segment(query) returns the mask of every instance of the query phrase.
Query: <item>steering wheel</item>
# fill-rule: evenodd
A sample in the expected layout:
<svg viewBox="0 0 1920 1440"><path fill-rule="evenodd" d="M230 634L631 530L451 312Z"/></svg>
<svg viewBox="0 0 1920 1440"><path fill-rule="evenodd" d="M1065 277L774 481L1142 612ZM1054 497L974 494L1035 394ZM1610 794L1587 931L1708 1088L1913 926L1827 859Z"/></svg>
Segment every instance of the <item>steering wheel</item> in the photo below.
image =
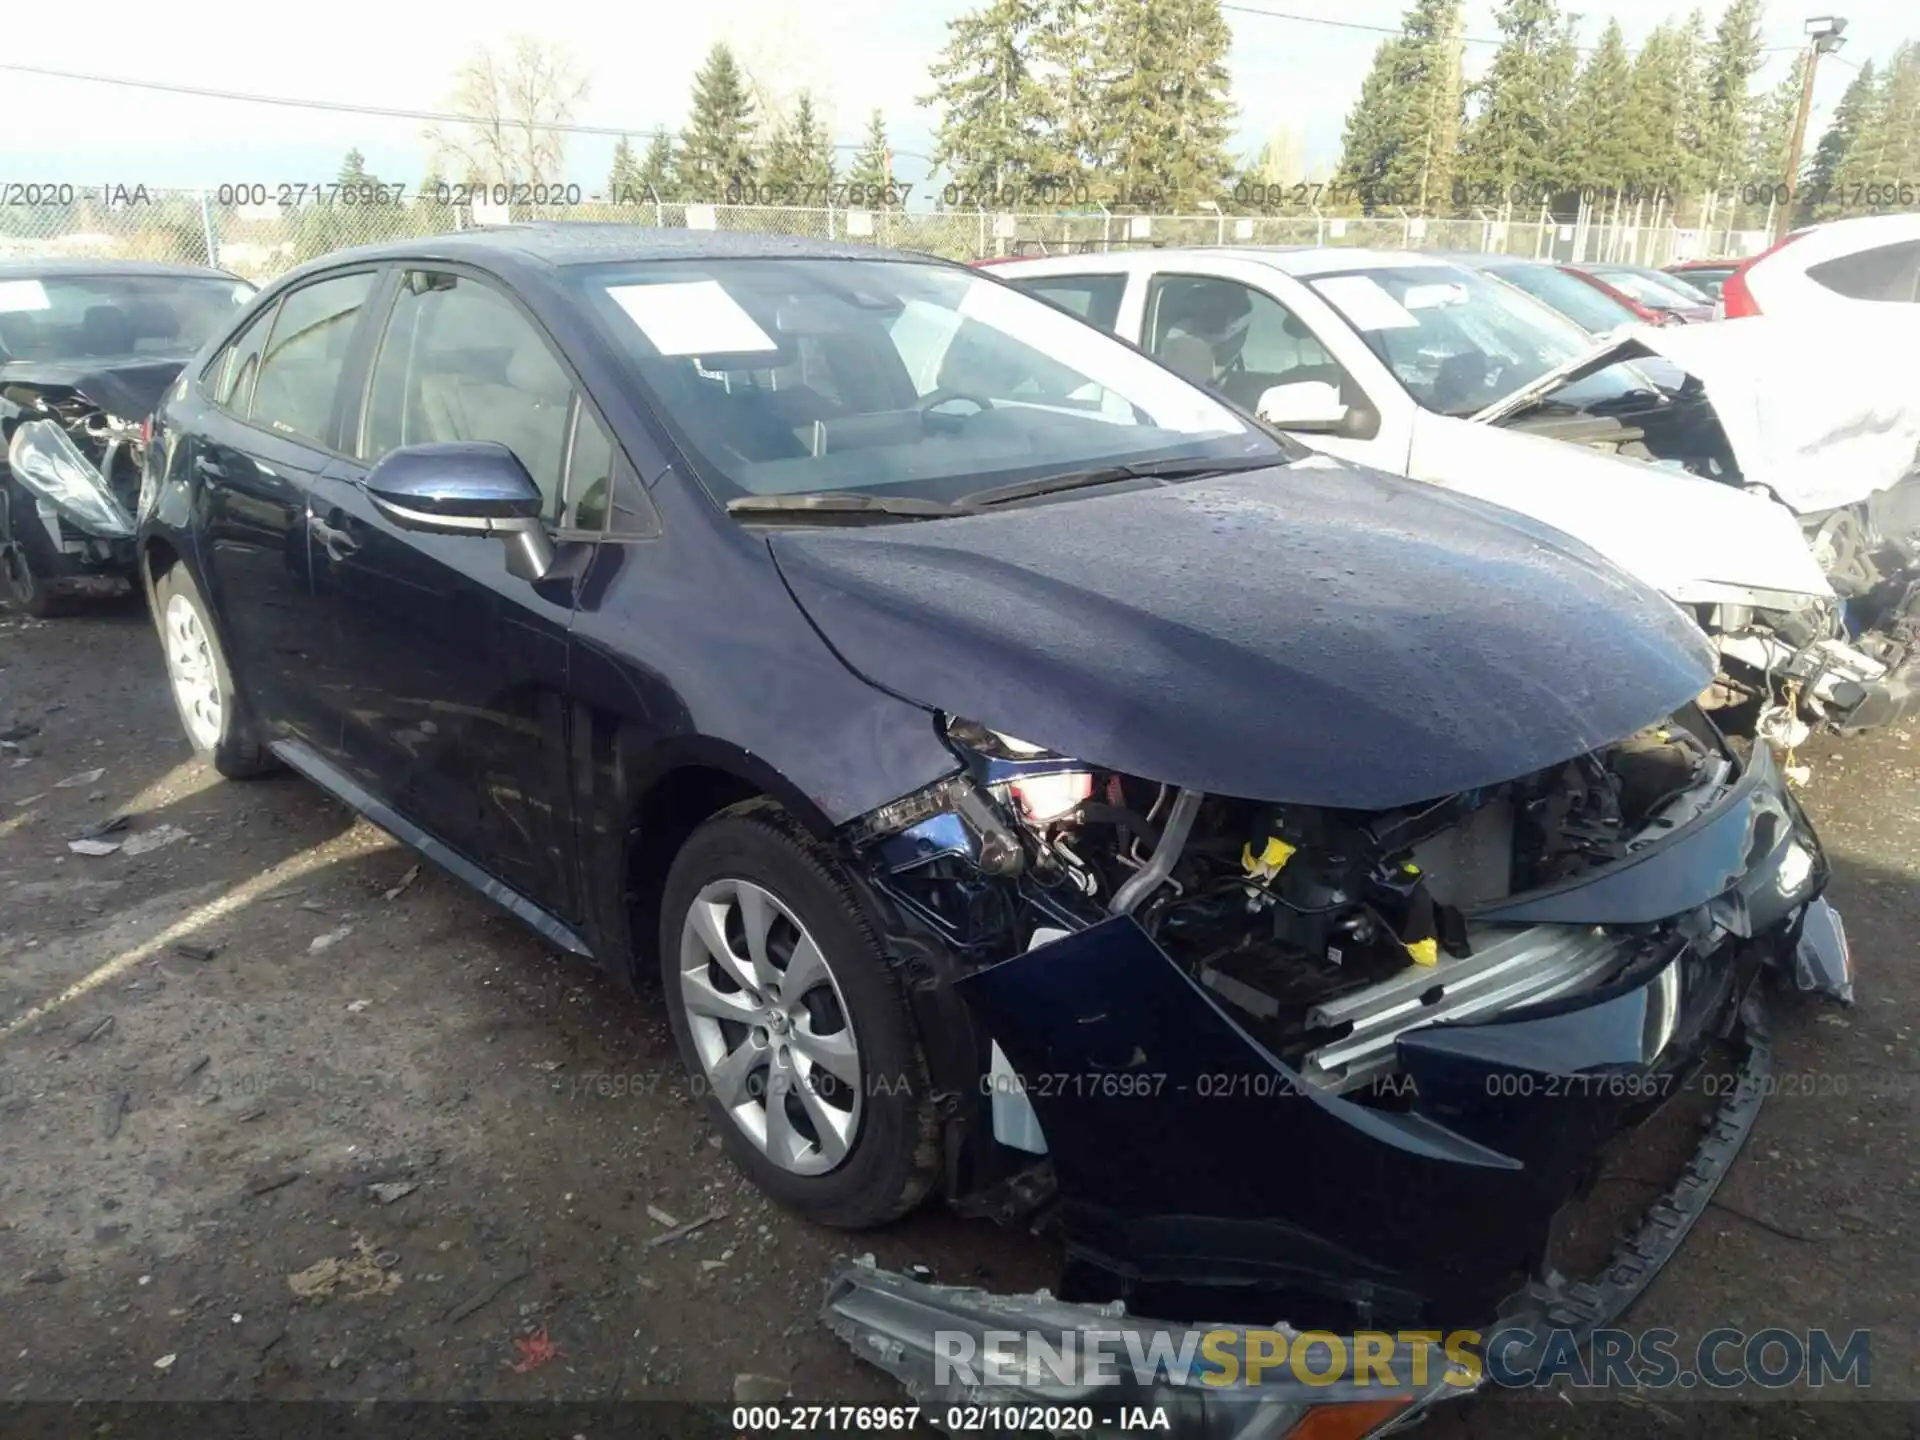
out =
<svg viewBox="0 0 1920 1440"><path fill-rule="evenodd" d="M994 403L989 397L957 388L943 386L936 388L920 399L913 408L920 416L923 426L930 431L939 429L956 430L965 424L974 415L942 415L937 413L940 407L956 401L964 401L977 407L974 414L994 409Z"/></svg>

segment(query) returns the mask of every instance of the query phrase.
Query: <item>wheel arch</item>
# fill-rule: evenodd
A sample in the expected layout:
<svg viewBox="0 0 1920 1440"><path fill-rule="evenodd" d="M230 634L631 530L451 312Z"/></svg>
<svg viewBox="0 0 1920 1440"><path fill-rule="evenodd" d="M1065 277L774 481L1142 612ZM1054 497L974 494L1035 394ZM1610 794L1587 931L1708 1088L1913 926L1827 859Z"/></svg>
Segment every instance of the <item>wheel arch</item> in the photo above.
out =
<svg viewBox="0 0 1920 1440"><path fill-rule="evenodd" d="M700 825L724 811L757 800L774 802L810 834L830 842L835 828L820 807L786 777L758 757L714 737L687 737L642 751L630 726L594 721L577 761L588 769L587 785L598 788L608 785L607 765L612 769L610 792L596 799L588 831L618 839L592 864L602 883L595 888L619 897L618 907L599 906L598 928L624 935L627 973L617 978L632 981L653 973L661 903L668 871L681 847Z"/></svg>

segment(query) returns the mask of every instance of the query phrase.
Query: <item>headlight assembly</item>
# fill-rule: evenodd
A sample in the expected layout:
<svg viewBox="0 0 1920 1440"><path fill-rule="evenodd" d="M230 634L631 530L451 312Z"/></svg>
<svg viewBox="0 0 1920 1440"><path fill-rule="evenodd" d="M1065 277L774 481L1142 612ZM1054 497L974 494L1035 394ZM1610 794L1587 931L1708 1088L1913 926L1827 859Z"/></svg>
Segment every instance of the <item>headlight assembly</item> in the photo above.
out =
<svg viewBox="0 0 1920 1440"><path fill-rule="evenodd" d="M135 525L98 471L57 423L46 419L22 422L15 430L7 455L13 476L31 491L54 504L60 512L90 534L107 540L132 537Z"/></svg>

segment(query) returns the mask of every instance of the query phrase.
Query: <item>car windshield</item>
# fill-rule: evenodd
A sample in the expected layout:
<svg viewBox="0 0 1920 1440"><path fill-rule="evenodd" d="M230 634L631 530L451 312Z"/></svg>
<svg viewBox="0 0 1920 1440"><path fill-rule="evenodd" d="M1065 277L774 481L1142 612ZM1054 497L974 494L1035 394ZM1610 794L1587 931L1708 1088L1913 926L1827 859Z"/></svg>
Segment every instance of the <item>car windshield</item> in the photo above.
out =
<svg viewBox="0 0 1920 1440"><path fill-rule="evenodd" d="M231 277L103 274L0 278L0 359L66 362L145 355L178 355L194 352L242 310L255 293L253 285Z"/></svg>
<svg viewBox="0 0 1920 1440"><path fill-rule="evenodd" d="M1552 264L1503 266L1490 272L1497 278L1512 284L1545 303L1593 335L1605 334L1624 325L1638 323L1639 317L1628 306Z"/></svg>
<svg viewBox="0 0 1920 1440"><path fill-rule="evenodd" d="M1672 310L1709 303L1706 297L1670 279L1660 279L1635 271L1604 268L1596 268L1591 272L1598 278L1651 309Z"/></svg>
<svg viewBox="0 0 1920 1440"><path fill-rule="evenodd" d="M1737 266L1690 268L1678 277L1710 299L1717 301L1726 280Z"/></svg>
<svg viewBox="0 0 1920 1440"><path fill-rule="evenodd" d="M717 500L833 492L947 501L995 487L1071 472L1174 461L1217 462L1229 467L1265 457L1282 464L1298 453L1226 405L1113 338L1047 304L963 267L895 260L719 259L590 267L575 281Z"/></svg>
<svg viewBox="0 0 1920 1440"><path fill-rule="evenodd" d="M1594 348L1593 338L1572 321L1510 285L1458 266L1409 264L1310 276L1309 286L1343 316L1422 407L1448 415L1469 416ZM1581 382L1578 402L1590 406L1612 397L1650 388L1644 376L1621 364Z"/></svg>

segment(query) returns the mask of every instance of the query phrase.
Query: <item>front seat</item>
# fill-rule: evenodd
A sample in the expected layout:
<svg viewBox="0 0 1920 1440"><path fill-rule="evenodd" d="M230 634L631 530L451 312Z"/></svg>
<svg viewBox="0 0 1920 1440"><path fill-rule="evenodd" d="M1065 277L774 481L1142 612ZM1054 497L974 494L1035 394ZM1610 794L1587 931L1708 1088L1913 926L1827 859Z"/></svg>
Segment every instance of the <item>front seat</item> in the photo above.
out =
<svg viewBox="0 0 1920 1440"><path fill-rule="evenodd" d="M117 356L131 353L134 348L133 328L125 311L116 305L97 305L86 308L82 320L82 342L85 353L90 356Z"/></svg>
<svg viewBox="0 0 1920 1440"><path fill-rule="evenodd" d="M504 445L513 452L541 488L553 511L573 389L565 374L540 342L530 336L510 355L502 370L502 382L478 378L447 366L421 376L418 423L409 427L412 439L493 441Z"/></svg>

